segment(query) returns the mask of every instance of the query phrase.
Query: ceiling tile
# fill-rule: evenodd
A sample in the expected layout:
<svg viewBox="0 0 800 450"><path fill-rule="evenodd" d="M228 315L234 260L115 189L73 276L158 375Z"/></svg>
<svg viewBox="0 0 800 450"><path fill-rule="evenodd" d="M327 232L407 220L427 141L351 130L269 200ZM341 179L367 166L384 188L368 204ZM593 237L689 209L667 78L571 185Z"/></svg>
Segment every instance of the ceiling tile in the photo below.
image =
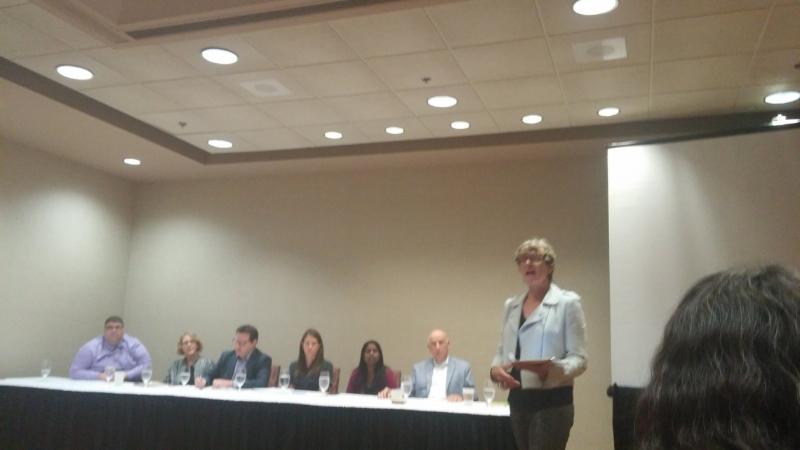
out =
<svg viewBox="0 0 800 450"><path fill-rule="evenodd" d="M796 49L775 51L764 53L759 52L753 63L752 78L754 84L766 84L778 82L785 80L796 80L800 79L800 69L793 67L800 62L800 48Z"/></svg>
<svg viewBox="0 0 800 450"><path fill-rule="evenodd" d="M185 108L204 108L222 106L230 106L245 103L243 99L238 96L232 91L224 87L218 83L208 78L195 78L189 79L155 82L145 84L146 87L175 102Z"/></svg>
<svg viewBox="0 0 800 450"><path fill-rule="evenodd" d="M281 102L289 100L309 98L313 96L309 89L283 70L273 70L275 71L256 72L240 74L234 74L214 77L215 80L231 90L236 92L239 96L252 103L273 102Z"/></svg>
<svg viewBox="0 0 800 450"><path fill-rule="evenodd" d="M371 141L386 141L386 142L429 138L433 136L422 123L417 118L399 118L395 119L387 119L364 121L356 123L359 130ZM404 128L403 134L395 135L386 133L386 128L391 126Z"/></svg>
<svg viewBox="0 0 800 450"><path fill-rule="evenodd" d="M450 137L483 134L493 134L499 131L497 126L491 116L486 112L471 112L473 113L452 114L421 117L420 120L435 137ZM470 124L469 128L462 130L453 129L450 124L454 121L466 121Z"/></svg>
<svg viewBox="0 0 800 450"><path fill-rule="evenodd" d="M510 80L476 83L475 88L486 107L490 109L501 109L561 103L563 99L560 87L557 78L550 76L533 78L523 78Z"/></svg>
<svg viewBox="0 0 800 450"><path fill-rule="evenodd" d="M157 113L151 113L139 114L138 118L154 126L170 133L179 134L189 134L198 133L213 129L214 124L210 122L209 117L199 112L200 110L182 110L180 111L172 111Z"/></svg>
<svg viewBox="0 0 800 450"><path fill-rule="evenodd" d="M671 0L667 1L656 1L654 15L656 21L680 18L702 16L756 9L768 8L773 2L772 0Z"/></svg>
<svg viewBox="0 0 800 450"><path fill-rule="evenodd" d="M19 59L15 62L51 79L76 90L82 90L110 86L131 84L129 80L119 73L109 68L85 54L74 52L67 52ZM57 66L62 64L77 65L91 70L95 76L91 79L83 81L73 80L60 76L55 70Z"/></svg>
<svg viewBox="0 0 800 450"><path fill-rule="evenodd" d="M419 116L445 114L479 111L483 110L484 106L477 94L469 85L455 85L403 91L399 91L395 93L406 105L415 114ZM458 100L457 104L450 108L435 108L428 105L427 102L428 98L442 95L452 96Z"/></svg>
<svg viewBox="0 0 800 450"><path fill-rule="evenodd" d="M232 35L226 36L216 36L193 40L172 42L161 45L165 49L183 60L205 75L224 75L228 74L263 71L276 68L275 64L270 61L255 49L243 38ZM238 55L238 62L228 65L223 65L211 63L202 58L201 51L210 47L223 48L232 51Z"/></svg>
<svg viewBox="0 0 800 450"><path fill-rule="evenodd" d="M655 118L689 116L693 115L697 116L718 113L732 112L736 97L736 89L722 89L718 90L711 90L665 94L653 95L651 100L650 115Z"/></svg>
<svg viewBox="0 0 800 450"><path fill-rule="evenodd" d="M736 100L736 104L737 110L770 111L782 111L800 108L800 100L788 104L780 105L772 105L764 102L764 98L768 95L777 92L788 90L795 90L800 91L800 82L795 81L785 82L765 85L740 88Z"/></svg>
<svg viewBox="0 0 800 450"><path fill-rule="evenodd" d="M115 48L104 48L88 50L87 54L109 67L123 74L132 81L142 82L194 77L199 76L199 72L187 63L158 46L137 46L139 47Z"/></svg>
<svg viewBox="0 0 800 450"><path fill-rule="evenodd" d="M335 63L322 65L308 66L287 69L286 73L295 78L313 94L320 97L345 95L375 92L387 90L385 86L372 72L364 62L358 61Z"/></svg>
<svg viewBox="0 0 800 450"><path fill-rule="evenodd" d="M211 125L203 131L224 131L256 130L282 127L280 123L252 105L242 105L244 106L222 107L210 109L194 110L194 112L206 120L203 121Z"/></svg>
<svg viewBox="0 0 800 450"><path fill-rule="evenodd" d="M341 124L321 125L302 127L294 127L293 130L304 137L316 146L332 146L356 144L369 141L354 124L347 124L339 123ZM343 138L336 140L328 139L323 135L328 131L337 131L343 134Z"/></svg>
<svg viewBox="0 0 800 450"><path fill-rule="evenodd" d="M54 38L66 44L74 49L82 49L103 46L103 43L66 22L62 19L39 7L33 4L26 4L15 7L4 9L3 13L7 14L15 19L23 22L29 25L33 28Z"/></svg>
<svg viewBox="0 0 800 450"><path fill-rule="evenodd" d="M16 5L27 3L28 0L0 0L0 8L3 8Z"/></svg>
<svg viewBox="0 0 800 450"><path fill-rule="evenodd" d="M739 86L747 83L751 57L747 55L739 55L697 59L662 62L654 64L653 85L653 93L661 93L698 90L720 89Z"/></svg>
<svg viewBox="0 0 800 450"><path fill-rule="evenodd" d="M184 135L178 136L182 139L212 154L231 153L253 151L258 150L254 145L240 137L235 133L221 132L216 133L208 133ZM207 143L209 139L222 139L227 140L233 144L233 147L229 149L219 149L211 146Z"/></svg>
<svg viewBox="0 0 800 450"><path fill-rule="evenodd" d="M800 3L793 6L786 6L776 7L771 14L768 25L759 49L765 49L769 50L776 49L800 48Z"/></svg>
<svg viewBox="0 0 800 450"><path fill-rule="evenodd" d="M571 73L562 76L566 96L570 102L575 102L613 98L623 98L647 95L649 91L650 79L650 65L645 65L635 66Z"/></svg>
<svg viewBox="0 0 800 450"><path fill-rule="evenodd" d="M332 26L347 43L362 57L369 57L421 52L446 48L438 33L423 9L411 9L388 13L343 19L330 22Z"/></svg>
<svg viewBox="0 0 800 450"><path fill-rule="evenodd" d="M449 51L439 51L374 58L366 60L370 68L392 89L398 90L457 84L466 82L463 72ZM429 78L427 82L422 78Z"/></svg>
<svg viewBox="0 0 800 450"><path fill-rule="evenodd" d="M752 53L755 49L756 43L766 18L766 13L763 9L753 11L683 19L655 23L654 50L654 57L656 61L663 61L711 56Z"/></svg>
<svg viewBox="0 0 800 450"><path fill-rule="evenodd" d="M555 65L560 73L564 73L584 70L650 63L650 45L651 25L634 25L624 27L560 35L550 38L550 44ZM597 48L600 54L610 39L623 38L627 57L620 59L614 59L603 61L577 62L575 54L576 49L591 43L597 43L591 48Z"/></svg>
<svg viewBox="0 0 800 450"><path fill-rule="evenodd" d="M612 123L641 120L648 119L648 99L645 97L636 97L634 98L615 98L599 101L575 103L569 105L569 111L570 119L574 126L598 125ZM598 110L607 107L616 107L620 109L618 116L606 117L602 117L597 114Z"/></svg>
<svg viewBox="0 0 800 450"><path fill-rule="evenodd" d="M650 23L651 19L652 0L640 0L620 1L618 7L610 13L594 16L582 16L575 13L572 9L573 1L559 0L538 0L544 26L548 34L553 35L583 31L610 28L615 28L626 25Z"/></svg>
<svg viewBox="0 0 800 450"><path fill-rule="evenodd" d="M0 54L4 57L9 59L53 53L62 52L72 50L67 44L44 33L37 30L32 27L13 18L0 11Z"/></svg>
<svg viewBox="0 0 800 450"><path fill-rule="evenodd" d="M258 108L287 126L292 126L321 125L345 122L345 118L341 112L325 103L321 100L311 99L286 102L268 103L258 104Z"/></svg>
<svg viewBox="0 0 800 450"><path fill-rule="evenodd" d="M359 58L327 23L312 24L265 30L247 34L243 38L257 50L282 67L287 67L352 60Z"/></svg>
<svg viewBox="0 0 800 450"><path fill-rule="evenodd" d="M135 115L135 114L159 112L178 109L179 105L160 95L138 84L133 85L117 86L86 90L85 94L114 108L129 114Z"/></svg>
<svg viewBox="0 0 800 450"><path fill-rule="evenodd" d="M376 93L342 97L336 97L325 99L324 102L342 113L345 118L351 121L361 120L409 117L413 116L413 114L404 103L399 100L394 94L387 92L382 93Z"/></svg>
<svg viewBox="0 0 800 450"><path fill-rule="evenodd" d="M312 145L307 139L292 130L283 128L276 129L238 132L237 135L248 142L257 151L290 149L311 147Z"/></svg>
<svg viewBox="0 0 800 450"><path fill-rule="evenodd" d="M543 34L533 0L474 0L463 2L456 2L430 7L426 10L446 40L450 47L472 46L505 41L525 39L542 36Z"/></svg>
<svg viewBox="0 0 800 450"><path fill-rule="evenodd" d="M542 129L566 127L570 125L568 110L564 105L551 105L547 106L542 106L496 110L489 111L499 128L501 132L533 131ZM530 114L536 114L542 116L542 122L535 124L527 124L522 122L522 117Z"/></svg>
<svg viewBox="0 0 800 450"><path fill-rule="evenodd" d="M475 47L464 47L453 51L455 57L467 76L472 81L485 81L539 75L548 75L553 73L553 67L545 39L530 39L528 40L508 42Z"/></svg>

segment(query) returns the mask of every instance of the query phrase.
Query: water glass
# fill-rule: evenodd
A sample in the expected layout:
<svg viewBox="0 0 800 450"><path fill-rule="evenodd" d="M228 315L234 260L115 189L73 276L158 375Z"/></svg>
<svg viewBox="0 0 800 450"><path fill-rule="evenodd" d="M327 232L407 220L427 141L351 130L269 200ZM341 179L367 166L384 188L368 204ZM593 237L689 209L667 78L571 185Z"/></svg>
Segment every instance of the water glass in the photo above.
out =
<svg viewBox="0 0 800 450"><path fill-rule="evenodd" d="M48 359L44 359L41 364L41 376L42 378L46 378L50 375L51 371L51 363Z"/></svg>
<svg viewBox="0 0 800 450"><path fill-rule="evenodd" d="M186 386L187 385L189 380L190 380L190 372L187 370L182 370L179 374L179 380L182 386Z"/></svg>
<svg viewBox="0 0 800 450"><path fill-rule="evenodd" d="M401 386L402 391L406 399L409 397L413 387L413 383L411 377L407 375L402 377Z"/></svg>
<svg viewBox="0 0 800 450"><path fill-rule="evenodd" d="M153 371L151 367L147 366L142 370L141 375L142 380L145 386L148 386L151 379L152 379Z"/></svg>
<svg viewBox="0 0 800 450"><path fill-rule="evenodd" d="M114 366L106 366L104 370L104 378L109 384L115 378L115 374L116 370Z"/></svg>
<svg viewBox="0 0 800 450"><path fill-rule="evenodd" d="M289 388L290 380L290 375L287 369L282 369L279 375L279 384L280 388L285 389Z"/></svg>
<svg viewBox="0 0 800 450"><path fill-rule="evenodd" d="M483 390L484 398L486 402L487 406L490 406L494 398L495 398L496 390L494 383L490 380L487 380L486 384Z"/></svg>
<svg viewBox="0 0 800 450"><path fill-rule="evenodd" d="M330 372L326 370L322 370L321 372L320 370L319 383L319 388L322 393L328 392L327 391L330 385Z"/></svg>
<svg viewBox="0 0 800 450"><path fill-rule="evenodd" d="M464 387L462 390L462 394L463 400L467 405L472 404L472 403L474 399L474 395L475 391L474 388L468 387Z"/></svg>
<svg viewBox="0 0 800 450"><path fill-rule="evenodd" d="M238 371L234 376L233 382L237 389L240 391L246 380L246 372L244 371Z"/></svg>

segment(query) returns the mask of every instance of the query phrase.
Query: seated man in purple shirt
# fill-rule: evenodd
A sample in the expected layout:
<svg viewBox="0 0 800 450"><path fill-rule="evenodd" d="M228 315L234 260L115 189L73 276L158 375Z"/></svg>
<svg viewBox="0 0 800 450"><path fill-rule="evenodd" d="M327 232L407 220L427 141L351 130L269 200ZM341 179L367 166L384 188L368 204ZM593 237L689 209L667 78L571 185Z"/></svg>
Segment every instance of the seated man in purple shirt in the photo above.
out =
<svg viewBox="0 0 800 450"><path fill-rule="evenodd" d="M71 378L91 380L98 379L104 379L104 371L107 366L112 366L119 371L125 371L127 380L140 380L142 369L151 365L151 358L149 352L140 341L124 332L124 323L121 317L111 316L105 320L104 334L94 338L82 346L77 353L71 365L69 372Z"/></svg>

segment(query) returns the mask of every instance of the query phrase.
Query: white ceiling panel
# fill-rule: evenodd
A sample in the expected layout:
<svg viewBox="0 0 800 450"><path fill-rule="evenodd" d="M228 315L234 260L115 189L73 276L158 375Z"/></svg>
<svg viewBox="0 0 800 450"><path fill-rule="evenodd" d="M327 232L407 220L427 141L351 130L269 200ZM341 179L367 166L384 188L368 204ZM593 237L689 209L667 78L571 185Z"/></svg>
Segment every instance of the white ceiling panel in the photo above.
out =
<svg viewBox="0 0 800 450"><path fill-rule="evenodd" d="M376 119L400 118L413 116L409 108L392 93L387 92L340 97L325 98L324 102L342 113L347 120L354 121Z"/></svg>
<svg viewBox="0 0 800 450"><path fill-rule="evenodd" d="M200 72L184 61L158 46L136 46L134 47L110 48L106 47L87 51L86 53L98 61L124 75L129 79L136 82L143 82L195 77L200 76Z"/></svg>
<svg viewBox="0 0 800 450"><path fill-rule="evenodd" d="M116 86L85 90L85 94L114 108L132 115L159 112L180 109L179 105L172 101L139 84Z"/></svg>
<svg viewBox="0 0 800 450"><path fill-rule="evenodd" d="M447 48L423 9L409 10L337 20L330 23L338 33L360 56L365 58L370 57L422 52Z"/></svg>
<svg viewBox="0 0 800 450"><path fill-rule="evenodd" d="M327 23L318 23L281 28L270 29L246 34L244 39L254 48L282 67L288 67L353 60L359 57L339 36Z"/></svg>
<svg viewBox="0 0 800 450"><path fill-rule="evenodd" d="M452 137L482 134L489 134L498 132L499 130L492 117L487 112L472 112L474 113L451 114L421 117L420 120L435 137ZM451 124L455 121L465 121L469 123L469 128L465 129L452 129Z"/></svg>
<svg viewBox="0 0 800 450"><path fill-rule="evenodd" d="M763 28L767 15L765 9L720 15L697 17L655 23L654 48L654 57L656 61L661 61L747 53L751 53L755 50L758 38Z"/></svg>
<svg viewBox="0 0 800 450"><path fill-rule="evenodd" d="M545 77L523 78L508 80L475 83L475 89L488 109L505 109L519 107L555 104L563 101L562 90L556 77L550 76Z"/></svg>
<svg viewBox="0 0 800 450"><path fill-rule="evenodd" d="M741 55L737 56L725 56L710 58L683 60L656 63L654 67L653 92L657 94L672 92L718 89L741 86L748 83L749 76L748 71L751 60L750 55Z"/></svg>
<svg viewBox="0 0 800 450"><path fill-rule="evenodd" d="M448 50L429 52L367 59L366 62L369 66L384 82L391 89L400 90L436 86L462 84L467 81L461 68Z"/></svg>
<svg viewBox="0 0 800 450"><path fill-rule="evenodd" d="M651 56L651 25L638 25L554 36L549 40L556 68L561 73L581 71L612 67L643 64L649 63ZM616 54L612 53L615 39L624 39L625 57L617 59ZM575 56L579 54L596 58L589 60L580 60ZM588 51L582 53L577 53L585 47Z"/></svg>
<svg viewBox="0 0 800 450"><path fill-rule="evenodd" d="M413 113L419 116L443 114L447 114L455 112L470 112L483 110L484 106L480 99L471 86L467 85L457 85L453 86L446 86L400 91L396 92L397 95ZM434 96L451 96L457 99L458 103L454 106L450 108L435 108L427 104L427 100Z"/></svg>
<svg viewBox="0 0 800 450"><path fill-rule="evenodd" d="M640 66L620 67L616 68L570 73L562 76L566 97L571 102L578 102L590 100L597 100L611 98L624 98L648 95L650 86L650 65L641 65Z"/></svg>
<svg viewBox="0 0 800 450"><path fill-rule="evenodd" d="M214 79L230 90L235 92L241 97L251 103L274 102L283 102L291 100L304 99L313 97L311 91L294 77L283 70L268 71L226 75L214 77Z"/></svg>
<svg viewBox="0 0 800 450"><path fill-rule="evenodd" d="M417 139L425 139L433 136L418 118L396 118L394 119L387 119L360 121L357 125L365 137L372 141L383 141L387 142ZM390 134L386 132L386 127L399 127L403 129L403 134Z"/></svg>
<svg viewBox="0 0 800 450"><path fill-rule="evenodd" d="M383 91L388 88L377 78L364 62L360 61L347 62L301 67L286 69L286 73L292 77L308 89L313 95L321 97L358 94Z"/></svg>
<svg viewBox="0 0 800 450"><path fill-rule="evenodd" d="M469 1L449 3L428 8L428 12L449 45L453 48L486 44L506 41L526 39L543 36L543 32L533 0L473 0Z"/></svg>
<svg viewBox="0 0 800 450"><path fill-rule="evenodd" d="M541 75L550 75L554 72L547 44L544 39L531 39L527 40L507 42L475 47L464 47L453 51L456 59L466 75L472 81L485 81Z"/></svg>
<svg viewBox="0 0 800 450"><path fill-rule="evenodd" d="M222 75L270 70L276 68L275 64L251 46L247 40L241 37L229 35L230 36L219 36L183 41L178 41L161 44L165 49L183 60L205 75ZM223 65L211 63L202 58L201 51L210 47L226 49L237 54L239 60L235 64Z"/></svg>
<svg viewBox="0 0 800 450"><path fill-rule="evenodd" d="M255 151L272 150L278 150L300 148L304 148L312 146L311 142L299 134L289 129L282 128L280 129L250 131L242 131L237 133L238 136L248 142Z"/></svg>
<svg viewBox="0 0 800 450"><path fill-rule="evenodd" d="M222 106L231 106L245 103L245 101L235 93L209 78L194 78L190 79L186 79L148 83L144 86L150 89L178 104L185 108L204 108Z"/></svg>
<svg viewBox="0 0 800 450"><path fill-rule="evenodd" d="M517 108L498 110L492 110L491 114L499 128L501 132L533 131L541 129L569 127L570 123L568 109L562 105L549 105L547 106L541 106L522 108ZM538 115L542 117L542 121L537 124L527 124L522 122L522 117L533 114Z"/></svg>
<svg viewBox="0 0 800 450"><path fill-rule="evenodd" d="M323 100L312 99L306 100L272 103L266 103L257 105L260 109L287 126L295 127L299 126L332 124L345 122L345 118L342 112L326 103Z"/></svg>

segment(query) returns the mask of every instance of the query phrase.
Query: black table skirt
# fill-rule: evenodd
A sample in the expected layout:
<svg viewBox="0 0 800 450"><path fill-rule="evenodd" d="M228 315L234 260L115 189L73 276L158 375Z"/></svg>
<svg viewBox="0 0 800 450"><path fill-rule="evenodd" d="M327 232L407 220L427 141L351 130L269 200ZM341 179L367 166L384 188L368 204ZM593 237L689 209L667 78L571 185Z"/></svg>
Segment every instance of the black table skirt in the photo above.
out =
<svg viewBox="0 0 800 450"><path fill-rule="evenodd" d="M5 449L342 449L515 449L509 418L504 417L396 410L324 407L289 404L227 401L162 396L85 393L15 387L0 386L0 448Z"/></svg>

